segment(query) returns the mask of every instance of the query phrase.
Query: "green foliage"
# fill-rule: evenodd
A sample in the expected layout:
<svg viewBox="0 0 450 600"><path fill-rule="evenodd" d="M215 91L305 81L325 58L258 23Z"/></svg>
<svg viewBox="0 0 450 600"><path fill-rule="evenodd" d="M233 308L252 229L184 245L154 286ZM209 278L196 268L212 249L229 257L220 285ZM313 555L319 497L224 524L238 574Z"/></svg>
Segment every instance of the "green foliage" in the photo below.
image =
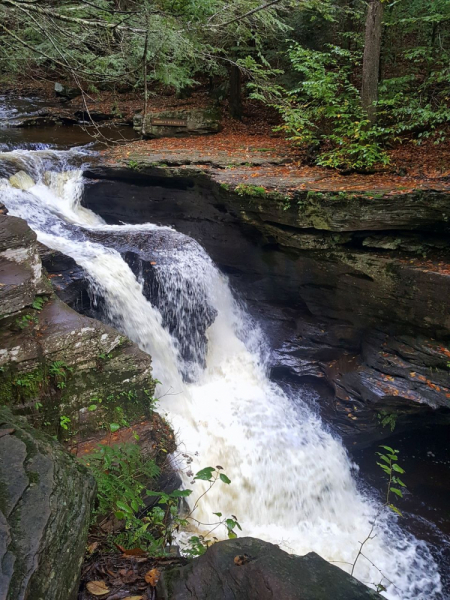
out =
<svg viewBox="0 0 450 600"><path fill-rule="evenodd" d="M263 197L265 197L267 192L264 187L260 186L250 185L244 184L240 184L235 188L235 192L240 196Z"/></svg>
<svg viewBox="0 0 450 600"><path fill-rule="evenodd" d="M353 575L357 562L361 556L367 558L363 553L364 545L376 536L375 531L378 520L385 509L388 508L398 515L403 516L400 510L392 503L391 498L392 494L403 499L403 493L401 488L407 488L398 475L402 475L406 472L398 465L398 457L399 451L385 445L380 446L385 452L377 452L380 462L376 463L388 477L386 495L385 501L374 518L371 528L366 538L361 543L355 559L352 564L351 575ZM380 572L382 579L379 584L374 584L377 590L380 592L387 590L382 581L392 582L387 579L376 565L372 565Z"/></svg>
<svg viewBox="0 0 450 600"><path fill-rule="evenodd" d="M39 394L44 382L44 375L41 369L35 369L33 371L22 373L13 379L13 386L17 392L18 400L26 400L35 397Z"/></svg>
<svg viewBox="0 0 450 600"><path fill-rule="evenodd" d="M95 453L83 459L84 463L90 468L97 482L97 505L94 515L95 520L105 518L114 513L116 518L124 522L124 529L116 541L122 543L131 548L138 544L145 550L155 547L156 541L149 528L150 522L144 521L136 516L139 511L145 509L143 494L147 486L151 485L160 472L159 468L153 460L144 459L138 446L134 444L121 444L110 447L101 445Z"/></svg>
<svg viewBox="0 0 450 600"><path fill-rule="evenodd" d="M133 160L129 160L128 162L128 166L129 168L134 170L139 171L141 167L139 163L137 161Z"/></svg>
<svg viewBox="0 0 450 600"><path fill-rule="evenodd" d="M298 145L315 150L318 154L316 161L318 165L342 169L367 169L379 164L388 164L389 160L380 143L382 132L378 127L371 127L361 107L359 90L352 82L352 71L361 59L360 54L334 45L329 45L326 51L318 51L307 49L296 43L292 43L289 49L289 56L292 68L298 75L299 85L282 96L274 104L282 116L285 123L277 129L284 132L291 141Z"/></svg>
<svg viewBox="0 0 450 600"><path fill-rule="evenodd" d="M225 53L240 59L248 54L261 58L264 42L287 28L279 16L292 4L291 0L280 0L277 4L254 12L250 18L243 15L259 6L254 0L240 0L230 3L225 0L205 0L180 2L136 0L131 11L124 13L118 9L115 0L101 0L68 6L66 2L55 2L51 0L39 0L39 6L29 1L26 11L10 3L0 4L0 59L3 71L21 73L24 64L49 67L53 66L82 82L87 92L97 90L106 82L120 86L126 82L142 90L144 79L144 61L149 88L154 81L180 90L196 83L196 74L221 74L226 72Z"/></svg>
<svg viewBox="0 0 450 600"><path fill-rule="evenodd" d="M69 428L69 427L71 420L68 416L62 415L60 417L60 426L63 430L67 431Z"/></svg>
<svg viewBox="0 0 450 600"><path fill-rule="evenodd" d="M36 296L32 304L32 308L39 311L42 310L43 307L46 301L46 298L42 296Z"/></svg>
<svg viewBox="0 0 450 600"><path fill-rule="evenodd" d="M188 513L182 509L182 501L192 494L192 490L176 490L170 493L148 489L156 486L160 470L154 460L144 458L138 446L129 443L112 446L102 446L93 454L81 460L91 470L97 482L97 505L94 516L94 522L99 522L112 514L124 524L120 531L111 541L129 548L138 547L155 555L164 554L165 548L171 543L174 532L190 523L200 524L193 515L202 497L219 481L227 485L231 483L228 477L221 472L221 467L203 469L197 473L194 479L208 483L209 487L199 498ZM192 556L203 554L211 541L204 536L199 535L191 538L185 554ZM219 526L225 527L229 537L236 537L235 528L241 529L236 517L224 518L221 513L215 513L219 520L211 525L213 531Z"/></svg>
<svg viewBox="0 0 450 600"><path fill-rule="evenodd" d="M38 323L38 318L34 315L29 314L25 314L15 320L15 323L19 329L23 330Z"/></svg>
<svg viewBox="0 0 450 600"><path fill-rule="evenodd" d="M394 494L403 499L403 493L401 489L407 487L399 477L399 475L403 475L405 472L403 468L398 465L398 457L399 451L384 445L380 447L386 452L384 453L376 452L381 462L377 462L377 464L388 476L387 492L385 505L402 517L402 514L398 508L391 502L391 495Z"/></svg>
<svg viewBox="0 0 450 600"><path fill-rule="evenodd" d="M73 371L73 367L68 367L64 361L54 361L49 367L48 371L50 376L55 381L56 387L62 390L66 387L68 377Z"/></svg>
<svg viewBox="0 0 450 600"><path fill-rule="evenodd" d="M397 414L395 413L389 413L385 411L380 411L380 412L377 416L380 423L383 427L388 427L392 430L390 431L393 432L395 428L397 420Z"/></svg>

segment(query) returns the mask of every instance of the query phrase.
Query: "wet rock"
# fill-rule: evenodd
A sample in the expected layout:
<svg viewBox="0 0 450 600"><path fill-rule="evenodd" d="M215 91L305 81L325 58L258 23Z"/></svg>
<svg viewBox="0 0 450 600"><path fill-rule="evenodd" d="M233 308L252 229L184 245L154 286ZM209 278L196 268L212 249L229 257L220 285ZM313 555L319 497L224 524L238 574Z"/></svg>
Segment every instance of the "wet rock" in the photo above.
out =
<svg viewBox="0 0 450 600"><path fill-rule="evenodd" d="M83 110L81 111L76 111L74 114L76 118L82 121L87 122L92 122L90 121L98 122L110 120L116 116L112 113L106 113L101 111L91 110L88 112Z"/></svg>
<svg viewBox="0 0 450 600"><path fill-rule="evenodd" d="M85 469L64 451L60 445L47 436L31 428L24 419L13 415L6 408L0 408L0 486L1 492L0 504L0 598L5 599L23 600L31 598L45 598L55 600L72 600L76 598L81 565L83 560L91 511L95 494L95 482Z"/></svg>
<svg viewBox="0 0 450 600"><path fill-rule="evenodd" d="M90 316L94 316L95 311L89 293L89 280L83 268L78 265L72 258L58 251L53 250L47 247L42 244L38 244L38 251L43 265L51 281L52 287L60 299L66 304L78 312Z"/></svg>
<svg viewBox="0 0 450 600"><path fill-rule="evenodd" d="M4 317L18 312L31 305L37 294L44 294L50 291L51 287L42 272L42 266L36 251L37 246L36 235L22 219L0 214L0 315Z"/></svg>
<svg viewBox="0 0 450 600"><path fill-rule="evenodd" d="M143 281L143 294L161 312L163 323L178 341L180 354L184 361L183 376L187 379L191 379L197 370L206 364L207 341L206 330L215 320L217 312L211 305L202 287L198 285L196 279L200 274L195 271L195 257L203 251L194 240L171 229L149 228L141 231L132 229L124 232L116 231L112 237L109 232L91 232L87 234L91 240L113 247L122 254L125 260L137 277Z"/></svg>
<svg viewBox="0 0 450 600"><path fill-rule="evenodd" d="M60 426L60 416L67 416L70 420L69 432L88 432L120 419L120 415L132 422L149 413L149 400L152 396L155 384L151 376L151 358L111 327L77 313L52 294L52 286L43 274L41 261L37 249L36 236L24 221L18 218L0 215L0 349L0 404L11 406L15 412L28 414L33 422L48 429L54 434L64 435L65 431Z"/></svg>
<svg viewBox="0 0 450 600"><path fill-rule="evenodd" d="M234 600L238 598L252 600L323 600L357 600L382 599L380 595L355 579L337 567L330 564L313 552L302 557L290 555L283 551L278 546L253 538L241 538L213 544L204 555L192 561L185 566L163 571L158 587L158 596L167 600Z"/></svg>
<svg viewBox="0 0 450 600"><path fill-rule="evenodd" d="M342 435L353 442L389 435L390 430L380 425L379 414L387 410L398 411L397 428L420 426L420 418L444 419L450 404L447 390L449 373L445 353L450 348L450 316L447 299L450 294L450 258L446 241L449 229L450 193L446 190L423 190L394 194L387 190L377 193L298 192L289 202L279 194L241 195L219 186L214 182L223 179L224 170L210 170L205 174L192 167L158 169L149 165L150 157L139 173L132 169L99 167L91 175L102 179L85 190L84 204L110 222L155 223L172 226L200 242L246 300L251 311L263 325L271 345L271 373L274 378L299 382L325 379L336 392L333 403L326 400L324 410ZM423 348L420 341L412 349L423 368L422 372L409 355L399 373L393 372L394 363L399 369L398 350L389 346L398 335L441 346L440 366L436 367L436 356ZM382 356L384 351L394 358L373 365L373 356ZM391 392L387 391L385 376L398 378ZM419 385L412 374L416 372L428 380ZM239 169L232 169L234 186L239 182ZM353 401L359 412L357 418L348 403ZM279 187L292 184L290 176ZM383 331L386 338L377 337L376 331ZM250 183L260 183L259 176Z"/></svg>
<svg viewBox="0 0 450 600"><path fill-rule="evenodd" d="M220 112L213 108L202 109L190 109L170 111L164 111L156 113L151 113L146 116L143 124L143 114L135 115L133 125L135 130L143 135L144 138L177 137L188 135L201 135L219 132L221 128L220 121Z"/></svg>
<svg viewBox="0 0 450 600"><path fill-rule="evenodd" d="M81 95L81 91L78 87L74 88L69 87L58 82L56 82L54 86L55 94L57 97L62 98L68 101L72 99Z"/></svg>
<svg viewBox="0 0 450 600"><path fill-rule="evenodd" d="M12 187L26 191L35 185L34 181L26 172L22 171L18 171L15 175L13 175L8 179Z"/></svg>

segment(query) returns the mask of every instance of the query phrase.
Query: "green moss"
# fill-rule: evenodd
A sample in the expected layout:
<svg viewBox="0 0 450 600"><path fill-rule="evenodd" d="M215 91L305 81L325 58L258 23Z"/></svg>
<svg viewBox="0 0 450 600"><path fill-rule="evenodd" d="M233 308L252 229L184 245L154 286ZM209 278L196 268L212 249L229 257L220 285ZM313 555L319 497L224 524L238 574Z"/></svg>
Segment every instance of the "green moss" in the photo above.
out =
<svg viewBox="0 0 450 600"><path fill-rule="evenodd" d="M267 193L264 187L260 186L250 185L244 184L240 184L235 188L235 192L240 196L263 197L265 197Z"/></svg>

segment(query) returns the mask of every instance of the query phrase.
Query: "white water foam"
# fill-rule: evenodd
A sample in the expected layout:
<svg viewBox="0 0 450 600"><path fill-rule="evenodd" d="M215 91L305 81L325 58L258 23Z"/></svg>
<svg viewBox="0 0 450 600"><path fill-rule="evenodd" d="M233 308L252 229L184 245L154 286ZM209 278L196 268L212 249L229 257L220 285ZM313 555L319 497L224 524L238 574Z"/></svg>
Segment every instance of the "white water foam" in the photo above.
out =
<svg viewBox="0 0 450 600"><path fill-rule="evenodd" d="M234 299L227 282L200 246L188 243L186 251L173 253L170 267L161 265L159 274L165 281L165 290L178 290L168 301L177 305L180 318L183 314L183 303L191 300L183 294L183 279L196 285L187 294L197 293L217 310L217 317L207 331L208 347L205 370L195 371L194 383L183 384L177 343L163 326L161 314L143 297L141 284L118 253L86 238L85 230L123 231L122 226L107 226L93 213L80 207L81 172L73 171L38 177L38 184L26 192L12 189L5 180L0 191L0 197L12 214L25 218L43 243L70 256L86 270L105 302L108 315L118 328L153 356L154 375L163 382L163 390L171 392L161 401L177 432L182 448L195 459L191 467L194 472L206 466L221 465L233 483L217 485L202 500L196 517L204 523L215 522L214 512L237 515L245 534L274 542L299 555L312 551L348 570L356 557L360 542L366 539L379 508L375 502L361 494L352 475L353 467L341 443L328 433L318 417L298 398L290 398L267 377L264 360L266 349L261 334ZM364 545L364 554L370 559L359 558L354 575L368 584L382 582L388 588L385 596L392 599L413 600L438 599L441 589L439 573L426 545L401 530L394 516L386 515L378 520L375 537ZM135 228L150 233L159 228L150 224ZM201 484L195 483L191 503L200 494ZM190 488L190 477L184 473L184 484ZM29 161L37 153L29 152ZM131 232L134 226L124 226Z"/></svg>

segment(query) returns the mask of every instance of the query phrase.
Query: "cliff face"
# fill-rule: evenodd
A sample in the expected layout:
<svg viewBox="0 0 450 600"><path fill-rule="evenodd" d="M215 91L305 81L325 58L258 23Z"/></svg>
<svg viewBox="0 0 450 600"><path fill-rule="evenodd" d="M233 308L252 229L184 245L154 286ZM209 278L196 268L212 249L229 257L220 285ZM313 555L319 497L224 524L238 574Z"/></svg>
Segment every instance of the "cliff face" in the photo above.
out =
<svg viewBox="0 0 450 600"><path fill-rule="evenodd" d="M154 384L151 375L151 358L111 327L77 313L54 295L52 287L43 270L35 235L23 220L0 214L0 404L10 406L14 412L28 415L33 423L55 434L83 433L105 427L111 422L130 421L138 419L149 411L149 400L153 394Z"/></svg>
<svg viewBox="0 0 450 600"><path fill-rule="evenodd" d="M100 166L85 174L98 181L86 187L84 203L108 221L138 223L149 221L172 226L198 240L222 269L228 273L235 288L245 296L252 310L263 318L272 344L272 376L290 381L325 380L334 392L334 402L327 407L338 430L349 439L359 442L384 437L393 426L408 427L420 424L425 419L446 419L450 405L450 253L447 240L450 229L450 194L446 189L388 190L357 192L300 190L288 193L290 181L279 182L277 192L267 192L276 180L254 178L251 185L240 184L239 168L232 176L223 168L215 168L201 174L200 167L156 168L147 159L135 160L133 168Z"/></svg>
<svg viewBox="0 0 450 600"><path fill-rule="evenodd" d="M14 416L6 407L0 407L0 542L0 597L4 600L23 600L31 598L47 598L57 600L73 600L77 597L78 585L96 489L95 480L87 471L63 450L62 446L43 433L32 428L23 417Z"/></svg>

